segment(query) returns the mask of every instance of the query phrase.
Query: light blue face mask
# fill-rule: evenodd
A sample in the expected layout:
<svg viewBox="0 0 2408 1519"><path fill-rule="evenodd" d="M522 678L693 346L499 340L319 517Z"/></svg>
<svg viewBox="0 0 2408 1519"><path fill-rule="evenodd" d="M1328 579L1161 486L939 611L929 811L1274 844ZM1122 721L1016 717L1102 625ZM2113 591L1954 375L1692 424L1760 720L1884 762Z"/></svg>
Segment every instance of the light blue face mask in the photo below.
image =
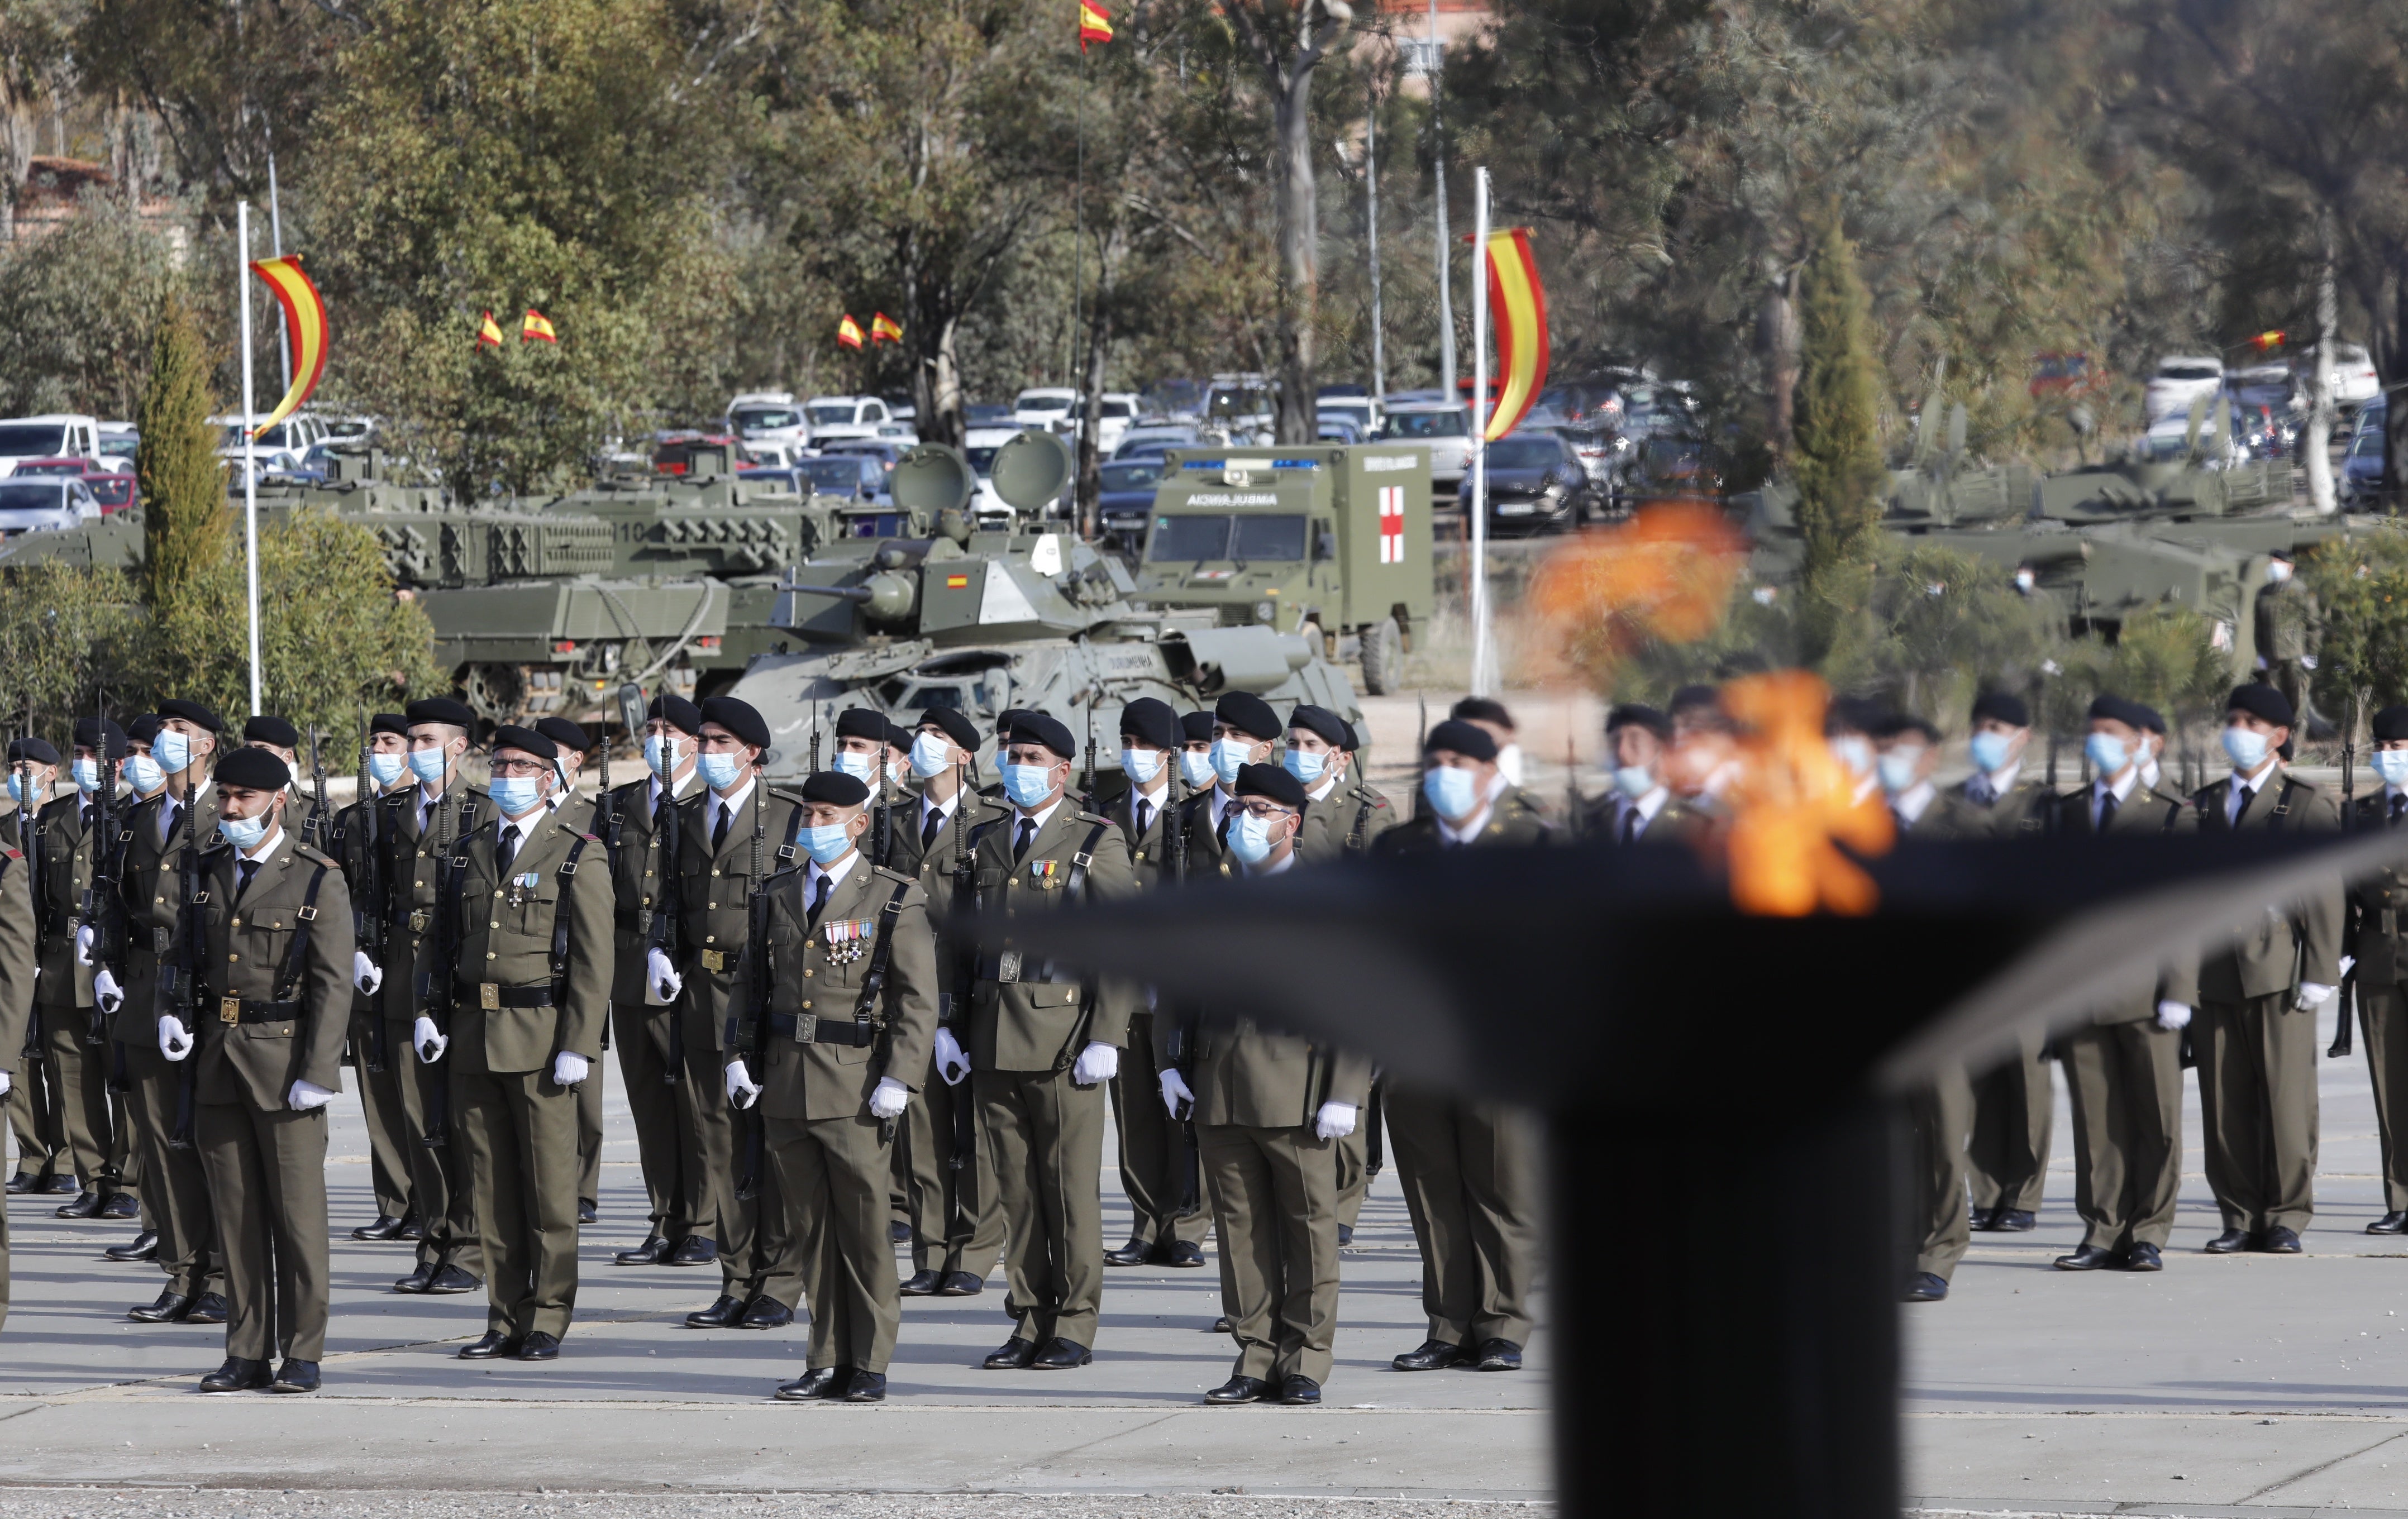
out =
<svg viewBox="0 0 2408 1519"><path fill-rule="evenodd" d="M2266 737L2252 730L2237 726L2227 726L2222 735L2223 747L2235 767L2243 772L2253 771L2264 762L2269 751L2269 743Z"/></svg>
<svg viewBox="0 0 2408 1519"><path fill-rule="evenodd" d="M387 752L371 752L367 757L367 766L371 779L379 786L391 787L409 769L407 754Z"/></svg>
<svg viewBox="0 0 2408 1519"><path fill-rule="evenodd" d="M2012 740L2005 735L1985 731L1974 735L1970 741L1971 757L1977 769L1986 774L2003 769L2009 762Z"/></svg>
<svg viewBox="0 0 2408 1519"><path fill-rule="evenodd" d="M124 763L123 773L129 784L138 795L147 796L154 794L165 785L165 774L158 764L147 754L136 753L128 756Z"/></svg>
<svg viewBox="0 0 2408 1519"><path fill-rule="evenodd" d="M1439 815L1450 822L1461 822L1469 818L1477 806L1478 798L1475 778L1469 770L1452 767L1435 766L1424 771L1423 793Z"/></svg>
<svg viewBox="0 0 2408 1519"><path fill-rule="evenodd" d="M740 778L743 767L742 756L735 753L705 752L698 756L698 765L706 783L714 790L723 792L736 785Z"/></svg>
<svg viewBox="0 0 2408 1519"><path fill-rule="evenodd" d="M506 816L516 817L523 814L540 804L540 777L495 777L490 782L488 791L495 804Z"/></svg>
<svg viewBox="0 0 2408 1519"><path fill-rule="evenodd" d="M1162 754L1159 751L1125 748L1121 753L1122 767L1135 784L1150 786L1159 774L1162 767Z"/></svg>
<svg viewBox="0 0 2408 1519"><path fill-rule="evenodd" d="M269 814L264 813L258 817L250 819L238 819L222 816L218 824L219 831L236 849L246 853L255 848L266 836Z"/></svg>
<svg viewBox="0 0 2408 1519"><path fill-rule="evenodd" d="M1216 778L1210 755L1202 754L1182 749L1181 755L1182 773L1187 786L1200 788L1208 785Z"/></svg>
<svg viewBox="0 0 2408 1519"><path fill-rule="evenodd" d="M1010 764L1004 767L1004 782L1007 794L1012 802L1024 810L1033 810L1042 804L1053 790L1051 782L1052 767L1037 765Z"/></svg>
<svg viewBox="0 0 2408 1519"><path fill-rule="evenodd" d="M2378 750L2372 756L2373 767L2386 783L2395 788L2408 788L2408 750Z"/></svg>
<svg viewBox="0 0 2408 1519"><path fill-rule="evenodd" d="M911 768L923 779L930 779L952 767L952 762L948 757L953 747L949 739L933 734L922 733L915 738L911 751Z"/></svg>
<svg viewBox="0 0 2408 1519"><path fill-rule="evenodd" d="M1613 777L1614 786L1624 796L1634 802L1641 800L1656 789L1659 783L1652 770L1642 767L1627 766L1616 768Z"/></svg>
<svg viewBox="0 0 2408 1519"><path fill-rule="evenodd" d="M448 754L443 748L413 749L408 755L408 767L419 780L428 785L435 786L443 784L448 769Z"/></svg>
<svg viewBox="0 0 2408 1519"><path fill-rule="evenodd" d="M6 785L7 793L11 801L22 805L26 802L25 792L26 776L18 770L12 768L8 774Z"/></svg>
<svg viewBox="0 0 2408 1519"><path fill-rule="evenodd" d="M2086 753L2101 779L2108 779L2121 773L2130 760L2128 745L2121 739L2104 733L2093 732L2086 739Z"/></svg>
<svg viewBox="0 0 2408 1519"><path fill-rule="evenodd" d="M1246 813L1240 815L1235 827L1228 834L1227 840L1230 850L1240 861L1249 866L1258 865L1270 855L1275 846L1271 834L1272 822Z"/></svg>
<svg viewBox="0 0 2408 1519"><path fill-rule="evenodd" d="M77 758L72 765L73 779L79 790L88 795L97 791L100 784L100 767L96 758Z"/></svg>
<svg viewBox="0 0 2408 1519"><path fill-rule="evenodd" d="M173 729L162 728L152 739L152 755L162 770L168 774L179 773L189 766L191 755L189 737Z"/></svg>
<svg viewBox="0 0 2408 1519"><path fill-rule="evenodd" d="M1318 782L1327 767L1328 759L1326 753L1308 752L1292 745L1285 752L1283 767L1291 775L1309 787Z"/></svg>
<svg viewBox="0 0 2408 1519"><path fill-rule="evenodd" d="M648 735L644 742L645 762L654 775L666 781L676 767L679 760L675 740L661 735Z"/></svg>
<svg viewBox="0 0 2408 1519"><path fill-rule="evenodd" d="M813 860L823 867L827 867L841 859L853 846L849 825L842 824L809 826L802 831L801 842Z"/></svg>
<svg viewBox="0 0 2408 1519"><path fill-rule="evenodd" d="M877 787L879 764L875 755L846 751L841 751L833 755L833 767L837 771L860 781L873 789Z"/></svg>
<svg viewBox="0 0 2408 1519"><path fill-rule="evenodd" d="M1234 786L1240 767L1249 762L1254 745L1235 738L1226 738L1214 741L1210 752L1212 769L1225 786Z"/></svg>
<svg viewBox="0 0 2408 1519"><path fill-rule="evenodd" d="M1874 769L1874 755L1870 740L1861 736L1850 734L1833 738L1829 741L1829 747L1834 754L1852 774L1861 778Z"/></svg>
<svg viewBox="0 0 2408 1519"><path fill-rule="evenodd" d="M1922 749L1918 746L1913 750L1885 752L1879 755L1876 764L1880 783L1885 793L1895 797L1912 789L1917 782L1916 772Z"/></svg>

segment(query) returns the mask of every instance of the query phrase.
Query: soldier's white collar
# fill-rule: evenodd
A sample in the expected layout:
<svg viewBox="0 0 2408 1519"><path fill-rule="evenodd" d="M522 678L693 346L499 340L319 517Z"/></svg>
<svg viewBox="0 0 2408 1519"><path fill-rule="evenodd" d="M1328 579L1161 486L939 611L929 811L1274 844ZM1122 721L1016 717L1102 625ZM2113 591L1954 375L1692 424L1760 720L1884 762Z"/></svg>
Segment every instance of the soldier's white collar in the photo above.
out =
<svg viewBox="0 0 2408 1519"><path fill-rule="evenodd" d="M1014 835L1016 835L1019 822L1023 820L1034 822L1037 831L1041 831L1053 816L1064 804L1063 798L1058 799L1038 812L1031 813L1015 807Z"/></svg>
<svg viewBox="0 0 2408 1519"><path fill-rule="evenodd" d="M1340 778L1335 773L1329 775L1314 788L1309 788L1306 794L1311 801L1323 801L1333 792Z"/></svg>
<svg viewBox="0 0 2408 1519"><path fill-rule="evenodd" d="M285 831L280 826L253 851L248 852L237 851L237 857L258 863L265 863L284 843Z"/></svg>
<svg viewBox="0 0 2408 1519"><path fill-rule="evenodd" d="M818 881L824 879L829 882L831 894L861 859L860 850L856 847L832 866L822 866L815 859L810 865L808 879L810 889L815 893Z"/></svg>

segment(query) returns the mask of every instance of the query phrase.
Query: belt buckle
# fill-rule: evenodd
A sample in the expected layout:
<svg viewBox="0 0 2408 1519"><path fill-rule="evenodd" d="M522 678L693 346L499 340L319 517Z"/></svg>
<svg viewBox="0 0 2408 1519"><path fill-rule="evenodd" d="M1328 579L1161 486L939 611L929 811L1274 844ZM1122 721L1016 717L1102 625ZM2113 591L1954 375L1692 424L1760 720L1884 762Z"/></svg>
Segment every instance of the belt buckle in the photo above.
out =
<svg viewBox="0 0 2408 1519"><path fill-rule="evenodd" d="M797 1015L796 1026L796 1038L797 1043L811 1043L815 1038L818 1015L811 1013L802 1013Z"/></svg>
<svg viewBox="0 0 2408 1519"><path fill-rule="evenodd" d="M502 1006L500 996L501 988L498 983L486 982L479 984L479 1004L481 1010L499 1010Z"/></svg>
<svg viewBox="0 0 2408 1519"><path fill-rule="evenodd" d="M432 918L429 910L420 909L411 910L408 916L409 930L414 934L424 934Z"/></svg>
<svg viewBox="0 0 2408 1519"><path fill-rule="evenodd" d="M707 949L701 952L702 964L706 969L714 972L724 972L726 968L726 953L720 950Z"/></svg>
<svg viewBox="0 0 2408 1519"><path fill-rule="evenodd" d="M220 1000L219 1017L222 1024L227 1025L236 1025L240 1024L242 1000L239 996L222 996Z"/></svg>
<svg viewBox="0 0 2408 1519"><path fill-rule="evenodd" d="M996 981L1000 983L1015 983L1020 980L1022 966L1022 956L1018 951L1003 951L998 954Z"/></svg>

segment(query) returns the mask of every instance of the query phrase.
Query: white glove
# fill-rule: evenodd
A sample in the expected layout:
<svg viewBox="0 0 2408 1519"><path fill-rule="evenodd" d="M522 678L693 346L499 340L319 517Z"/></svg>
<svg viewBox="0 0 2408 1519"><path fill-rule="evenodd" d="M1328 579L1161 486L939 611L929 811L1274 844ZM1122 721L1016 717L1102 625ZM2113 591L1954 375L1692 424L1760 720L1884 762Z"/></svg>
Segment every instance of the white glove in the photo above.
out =
<svg viewBox="0 0 2408 1519"><path fill-rule="evenodd" d="M448 1049L449 1039L438 1032L431 1018L422 1015L414 1022L412 1040L423 1064L431 1065L440 1060Z"/></svg>
<svg viewBox="0 0 2408 1519"><path fill-rule="evenodd" d="M682 993L682 977L675 968L666 952L655 946L648 953L647 965L648 983L663 1003L671 1001Z"/></svg>
<svg viewBox="0 0 2408 1519"><path fill-rule="evenodd" d="M745 1062L739 1058L728 1062L725 1068L725 1088L728 1100L738 1109L749 1109L757 1099L763 1088L750 1078Z"/></svg>
<svg viewBox="0 0 2408 1519"><path fill-rule="evenodd" d="M1074 1062L1073 1083L1082 1086L1091 1086L1111 1079L1117 1072L1119 1053L1118 1047L1099 1042L1090 1042Z"/></svg>
<svg viewBox="0 0 2408 1519"><path fill-rule="evenodd" d="M0 1071L0 1098L5 1098L8 1094L12 1085L10 1074L5 1071Z"/></svg>
<svg viewBox="0 0 2408 1519"><path fill-rule="evenodd" d="M95 939L94 926L87 924L79 926L74 937L74 953L77 963L88 967L93 965L91 951Z"/></svg>
<svg viewBox="0 0 2408 1519"><path fill-rule="evenodd" d="M2295 1004L2298 1009L2304 1010L2318 1008L2336 994L2337 986L2302 981L2298 991Z"/></svg>
<svg viewBox="0 0 2408 1519"><path fill-rule="evenodd" d="M105 967L95 969L93 981L94 999L104 1013L114 1015L122 1005L123 996L122 989L108 969Z"/></svg>
<svg viewBox="0 0 2408 1519"><path fill-rule="evenodd" d="M2193 1008L2189 1005L2171 1000L2161 1000L2157 1004L2156 1016L2157 1025L2160 1029L2170 1031L2182 1029L2189 1024L2193 1016Z"/></svg>
<svg viewBox="0 0 2408 1519"><path fill-rule="evenodd" d="M304 1080L295 1079L288 1094L288 1105L292 1111L306 1112L324 1107L336 1096L333 1092Z"/></svg>
<svg viewBox="0 0 2408 1519"><path fill-rule="evenodd" d="M563 1051L556 1053L553 1070L553 1082L561 1087L574 1087L584 1082L590 1073L590 1063L586 1057L574 1052Z"/></svg>
<svg viewBox="0 0 2408 1519"><path fill-rule="evenodd" d="M2343 955L2339 961L2339 970L2345 978L2353 968L2356 963L2354 955Z"/></svg>
<svg viewBox="0 0 2408 1519"><path fill-rule="evenodd" d="M890 1077L882 1079L870 1096L867 1106L871 1115L881 1120L890 1120L899 1117L909 1106L910 1095L905 1084Z"/></svg>
<svg viewBox="0 0 2408 1519"><path fill-rule="evenodd" d="M355 950L353 961L353 977L356 987L364 994L374 995L381 988L382 971L365 952Z"/></svg>
<svg viewBox="0 0 2408 1519"><path fill-rule="evenodd" d="M1176 1068L1165 1068L1159 1072L1158 1079L1161 1095L1170 1117L1175 1121L1182 1116L1182 1107L1192 1108L1195 1101L1194 1095Z"/></svg>
<svg viewBox="0 0 2408 1519"><path fill-rule="evenodd" d="M163 1015L159 1021L159 1044L163 1056L171 1062L181 1061L189 1055L193 1047L192 1036L179 1019L172 1015Z"/></svg>
<svg viewBox="0 0 2408 1519"><path fill-rule="evenodd" d="M971 1065L950 1027L939 1026L935 1036L934 1058L940 1077L949 1086L960 1084L970 1074Z"/></svg>
<svg viewBox="0 0 2408 1519"><path fill-rule="evenodd" d="M1326 1100L1319 1109L1315 1123L1316 1136L1325 1140L1338 1139L1352 1135L1356 1125L1358 1110L1355 1104Z"/></svg>

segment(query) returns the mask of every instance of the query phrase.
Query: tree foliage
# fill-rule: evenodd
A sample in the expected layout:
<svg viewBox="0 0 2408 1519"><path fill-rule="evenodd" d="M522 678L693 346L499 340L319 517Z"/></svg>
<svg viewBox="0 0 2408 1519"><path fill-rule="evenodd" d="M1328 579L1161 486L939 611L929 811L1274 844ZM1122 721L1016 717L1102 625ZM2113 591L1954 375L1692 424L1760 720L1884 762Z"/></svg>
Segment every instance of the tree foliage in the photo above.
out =
<svg viewBox="0 0 2408 1519"><path fill-rule="evenodd" d="M209 368L197 323L190 309L171 295L159 315L151 348L151 361L138 417L141 438L136 461L145 527L145 597L153 607L170 605L197 578L220 566L228 556L225 467L217 455L218 436L209 420L216 408L208 381Z"/></svg>
<svg viewBox="0 0 2408 1519"><path fill-rule="evenodd" d="M1800 279L1801 361L1793 427L1794 471L1799 498L1795 513L1805 547L1799 595L1809 657L1823 660L1840 646L1852 611L1863 606L1862 594L1875 546L1884 468L1877 417L1881 395L1872 362L1869 295L1856 271L1853 249L1834 212L1824 222Z"/></svg>

